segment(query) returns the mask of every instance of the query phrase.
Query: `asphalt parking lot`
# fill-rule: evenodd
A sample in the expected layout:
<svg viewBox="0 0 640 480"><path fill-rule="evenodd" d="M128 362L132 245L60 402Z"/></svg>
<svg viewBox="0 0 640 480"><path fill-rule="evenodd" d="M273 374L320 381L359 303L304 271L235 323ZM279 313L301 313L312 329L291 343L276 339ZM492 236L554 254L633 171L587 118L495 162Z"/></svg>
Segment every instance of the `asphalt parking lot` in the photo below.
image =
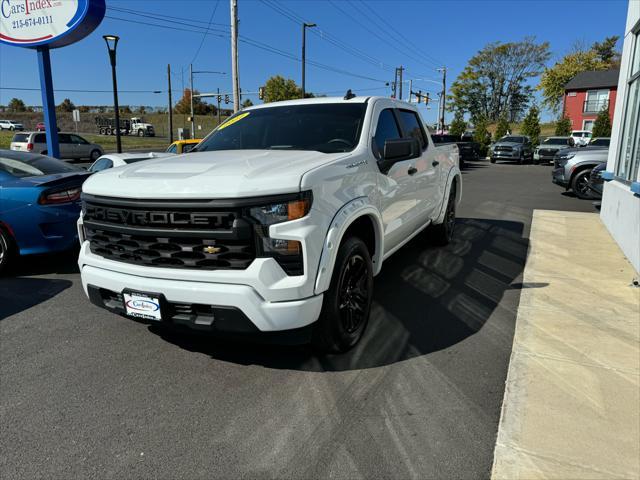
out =
<svg viewBox="0 0 640 480"><path fill-rule="evenodd" d="M305 347L257 345L170 334L94 307L84 298L73 254L24 260L9 278L0 279L0 470L3 478L483 478L489 476L522 281L533 209L593 211L591 202L578 200L551 183L550 167L472 162L463 174L463 198L454 243L443 249L429 247L421 235L391 258L376 279L373 315L362 343L347 355L318 357Z"/></svg>

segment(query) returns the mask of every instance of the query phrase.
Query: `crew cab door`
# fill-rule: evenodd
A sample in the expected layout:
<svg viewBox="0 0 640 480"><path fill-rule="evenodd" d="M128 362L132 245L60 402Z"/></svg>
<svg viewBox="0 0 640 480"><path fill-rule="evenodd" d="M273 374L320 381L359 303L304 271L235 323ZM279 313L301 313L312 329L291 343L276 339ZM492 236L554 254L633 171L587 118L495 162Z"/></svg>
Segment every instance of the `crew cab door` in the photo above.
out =
<svg viewBox="0 0 640 480"><path fill-rule="evenodd" d="M441 170L436 149L433 145L429 145L428 138L423 126L424 125L418 113L411 110L399 109L398 114L403 132L403 136L417 139L420 143L421 149L421 156L415 159L415 167L417 171L414 175L416 191L416 195L419 202L419 219L422 224L433 219L441 204L440 181L440 172Z"/></svg>
<svg viewBox="0 0 640 480"><path fill-rule="evenodd" d="M398 245L412 233L417 221L417 217L419 213L419 203L415 185L416 159L396 161L389 169L382 169L378 178L379 194L379 206L382 216L385 239L385 251L389 251ZM383 108L379 110L377 106L374 115L375 121L371 124L375 126L371 147L380 167L382 160L385 142L389 140L398 140L403 138L395 109L391 108Z"/></svg>

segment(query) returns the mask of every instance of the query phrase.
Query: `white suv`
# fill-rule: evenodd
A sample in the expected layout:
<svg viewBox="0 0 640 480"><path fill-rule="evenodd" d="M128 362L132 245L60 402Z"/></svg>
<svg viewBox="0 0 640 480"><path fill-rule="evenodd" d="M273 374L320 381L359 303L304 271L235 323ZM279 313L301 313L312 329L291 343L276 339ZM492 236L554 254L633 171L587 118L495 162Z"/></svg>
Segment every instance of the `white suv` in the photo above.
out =
<svg viewBox="0 0 640 480"><path fill-rule="evenodd" d="M462 194L457 145L434 146L414 105L386 98L347 96L343 98L317 98L260 105L239 112L216 129L189 154L148 161L104 171L88 179L83 186L83 212L78 224L81 243L79 262L83 286L92 303L114 312L168 326L233 334L287 331L301 341L310 341L326 351L344 351L355 345L365 330L372 301L373 277L381 271L383 261L427 227L434 243L447 244L453 235L456 205Z"/></svg>
<svg viewBox="0 0 640 480"><path fill-rule="evenodd" d="M24 130L23 124L21 123L9 120L0 120L0 130L20 131Z"/></svg>

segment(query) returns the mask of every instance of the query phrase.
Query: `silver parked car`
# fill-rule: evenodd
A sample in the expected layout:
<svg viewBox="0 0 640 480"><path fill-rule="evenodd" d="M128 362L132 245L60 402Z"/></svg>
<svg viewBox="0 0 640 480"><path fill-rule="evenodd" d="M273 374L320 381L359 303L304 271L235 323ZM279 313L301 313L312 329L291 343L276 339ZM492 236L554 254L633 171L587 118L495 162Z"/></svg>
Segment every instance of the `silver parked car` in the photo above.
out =
<svg viewBox="0 0 640 480"><path fill-rule="evenodd" d="M554 168L552 174L552 181L568 190L572 190L575 195L582 199L590 199L594 198L593 192L589 187L589 180L592 169L599 165L607 162L608 152L608 148L603 148L591 147L589 148L579 148L563 150L556 155L554 159Z"/></svg>
<svg viewBox="0 0 640 480"><path fill-rule="evenodd" d="M65 133L58 133L59 140L60 156L64 159L88 159L92 161L97 160L103 153L102 146L91 143L77 134ZM26 132L15 134L10 145L11 150L48 155L46 140L46 133L40 132Z"/></svg>
<svg viewBox="0 0 640 480"><path fill-rule="evenodd" d="M534 150L533 161L534 164L545 163L553 164L554 156L562 150L573 148L575 144L573 137L551 137L547 138Z"/></svg>

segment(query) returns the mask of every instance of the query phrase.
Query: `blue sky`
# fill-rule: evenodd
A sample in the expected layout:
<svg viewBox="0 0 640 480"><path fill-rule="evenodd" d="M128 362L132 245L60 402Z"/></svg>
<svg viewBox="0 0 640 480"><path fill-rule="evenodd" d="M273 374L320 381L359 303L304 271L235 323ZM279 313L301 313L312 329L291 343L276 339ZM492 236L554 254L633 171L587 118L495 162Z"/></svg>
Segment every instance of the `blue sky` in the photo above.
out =
<svg viewBox="0 0 640 480"><path fill-rule="evenodd" d="M623 35L628 1L624 0L420 0L413 1L357 0L238 0L241 38L240 49L240 84L244 91L255 91L271 75L280 74L300 82L300 61L267 51L271 47L299 59L301 44L300 18L318 24L315 32L307 34L307 59L331 68L307 65L307 91L340 95L349 88L360 94L388 95L390 91L383 83L393 81L393 68L401 65L406 68L405 78L433 80L414 80L414 89L430 90L435 98L441 76L435 68L446 64L450 84L473 55L487 43L515 41L532 34L540 41L550 41L553 54L552 62L568 51L575 42L590 44L611 35ZM110 69L103 34L117 34L122 38L118 48L118 74L121 104L166 105L166 64L172 64L174 97L178 97L182 86L181 69L188 87L188 65L193 60L195 70L224 71L227 75L200 74L195 76L195 88L202 91L229 91L231 87L230 69L229 0L107 0L107 17L92 35L78 43L52 52L54 87L58 89L111 91ZM0 105L16 95L30 105L41 105L40 91L13 91L6 88L38 88L39 82L35 51L0 44ZM75 104L111 104L111 93L85 93L56 91L56 104L68 96ZM435 103L431 109L421 107L426 121L433 122L437 115ZM201 34L211 18L210 35ZM161 24L171 28L155 27L141 23ZM150 93L126 93L127 89ZM258 42L262 50L251 43ZM351 73L346 75L332 69Z"/></svg>

